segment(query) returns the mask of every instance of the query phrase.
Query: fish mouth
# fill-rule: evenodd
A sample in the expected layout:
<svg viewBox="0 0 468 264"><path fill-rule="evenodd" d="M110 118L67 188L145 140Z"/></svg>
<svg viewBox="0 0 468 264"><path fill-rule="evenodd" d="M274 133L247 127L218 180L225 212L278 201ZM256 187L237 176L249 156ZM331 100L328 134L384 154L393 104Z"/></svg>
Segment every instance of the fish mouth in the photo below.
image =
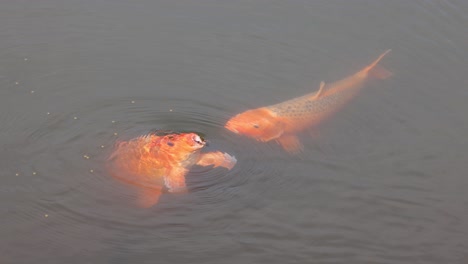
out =
<svg viewBox="0 0 468 264"><path fill-rule="evenodd" d="M239 131L233 127L233 126L229 121L225 126L225 128L229 130L234 133L239 134Z"/></svg>
<svg viewBox="0 0 468 264"><path fill-rule="evenodd" d="M194 135L192 138L194 142L198 144L198 145L205 146L206 142L206 141L199 136L198 135Z"/></svg>

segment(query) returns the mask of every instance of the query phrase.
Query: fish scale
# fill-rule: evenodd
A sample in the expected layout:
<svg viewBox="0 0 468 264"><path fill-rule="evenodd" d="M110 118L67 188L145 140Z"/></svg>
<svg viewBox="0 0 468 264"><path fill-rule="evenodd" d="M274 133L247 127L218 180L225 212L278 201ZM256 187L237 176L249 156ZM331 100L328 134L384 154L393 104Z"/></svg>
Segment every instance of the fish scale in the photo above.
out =
<svg viewBox="0 0 468 264"><path fill-rule="evenodd" d="M376 64L391 50L387 50L369 65L356 73L338 81L326 85L322 82L318 91L280 103L249 110L241 113L233 117L226 123L225 127L235 133L247 136L263 142L267 142L273 140L277 142L287 151L293 153L297 153L302 149L302 145L297 137L297 133L314 126L318 124L340 109L358 93L370 77L381 79L386 79L392 75L390 72Z"/></svg>
<svg viewBox="0 0 468 264"><path fill-rule="evenodd" d="M130 140L117 143L107 162L107 169L110 175L123 182L132 185L137 188L137 204L142 207L150 207L157 203L164 187L170 192L179 193L186 192L185 175L193 165L206 166L219 166L231 169L236 163L236 159L228 154L217 151L202 153L200 151L207 143L198 135L194 133L159 133L155 133L138 137Z"/></svg>
<svg viewBox="0 0 468 264"><path fill-rule="evenodd" d="M285 102L266 107L268 109L274 112L277 116L282 117L289 117L305 119L308 117L318 114L322 114L333 109L338 101L341 99L345 99L343 94L333 94L322 97L318 99L314 99L316 92L297 98L286 101Z"/></svg>

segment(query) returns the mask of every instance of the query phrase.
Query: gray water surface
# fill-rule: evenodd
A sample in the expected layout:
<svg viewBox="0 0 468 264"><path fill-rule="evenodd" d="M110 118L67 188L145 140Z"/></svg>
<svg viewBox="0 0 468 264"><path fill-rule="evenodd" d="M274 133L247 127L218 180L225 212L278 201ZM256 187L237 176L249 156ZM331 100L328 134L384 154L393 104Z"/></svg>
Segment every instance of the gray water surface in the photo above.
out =
<svg viewBox="0 0 468 264"><path fill-rule="evenodd" d="M0 211L0 263L381 263L468 263L468 2L463 0L370 1L366 0L219 1L207 0L149 1L100 0L96 1L20 0L0 2ZM163 194L159 204L149 209L138 208L128 187L108 176L103 166L115 142L145 134L157 129L199 132L210 141L208 150L221 150L236 156L238 163L232 171L219 168L194 168L187 176L189 192L184 195ZM245 110L276 103L317 90L321 81L333 82L359 70L387 49L393 51L380 63L395 74L390 79L372 82L342 111L300 138L306 148L300 156L291 156L274 143L261 143L231 133L222 127L230 117Z"/></svg>

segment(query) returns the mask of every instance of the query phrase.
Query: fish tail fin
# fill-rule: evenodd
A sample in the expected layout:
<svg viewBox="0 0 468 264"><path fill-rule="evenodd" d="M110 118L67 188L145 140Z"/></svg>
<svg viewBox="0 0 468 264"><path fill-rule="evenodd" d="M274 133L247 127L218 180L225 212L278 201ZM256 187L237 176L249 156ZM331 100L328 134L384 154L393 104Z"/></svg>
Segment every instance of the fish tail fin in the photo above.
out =
<svg viewBox="0 0 468 264"><path fill-rule="evenodd" d="M373 62L361 71L365 73L379 79L386 79L393 75L393 73L386 69L382 66L378 65L378 64L383 58L386 55L392 50L390 48L383 53Z"/></svg>

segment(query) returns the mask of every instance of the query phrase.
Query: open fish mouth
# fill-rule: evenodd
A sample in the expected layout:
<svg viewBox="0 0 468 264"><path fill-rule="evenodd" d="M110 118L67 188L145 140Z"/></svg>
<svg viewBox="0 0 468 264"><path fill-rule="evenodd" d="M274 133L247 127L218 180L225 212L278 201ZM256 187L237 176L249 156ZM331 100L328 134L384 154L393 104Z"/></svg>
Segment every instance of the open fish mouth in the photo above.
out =
<svg viewBox="0 0 468 264"><path fill-rule="evenodd" d="M204 146L206 143L206 141L199 136L198 135L194 135L192 139L193 139L193 141L199 145Z"/></svg>

